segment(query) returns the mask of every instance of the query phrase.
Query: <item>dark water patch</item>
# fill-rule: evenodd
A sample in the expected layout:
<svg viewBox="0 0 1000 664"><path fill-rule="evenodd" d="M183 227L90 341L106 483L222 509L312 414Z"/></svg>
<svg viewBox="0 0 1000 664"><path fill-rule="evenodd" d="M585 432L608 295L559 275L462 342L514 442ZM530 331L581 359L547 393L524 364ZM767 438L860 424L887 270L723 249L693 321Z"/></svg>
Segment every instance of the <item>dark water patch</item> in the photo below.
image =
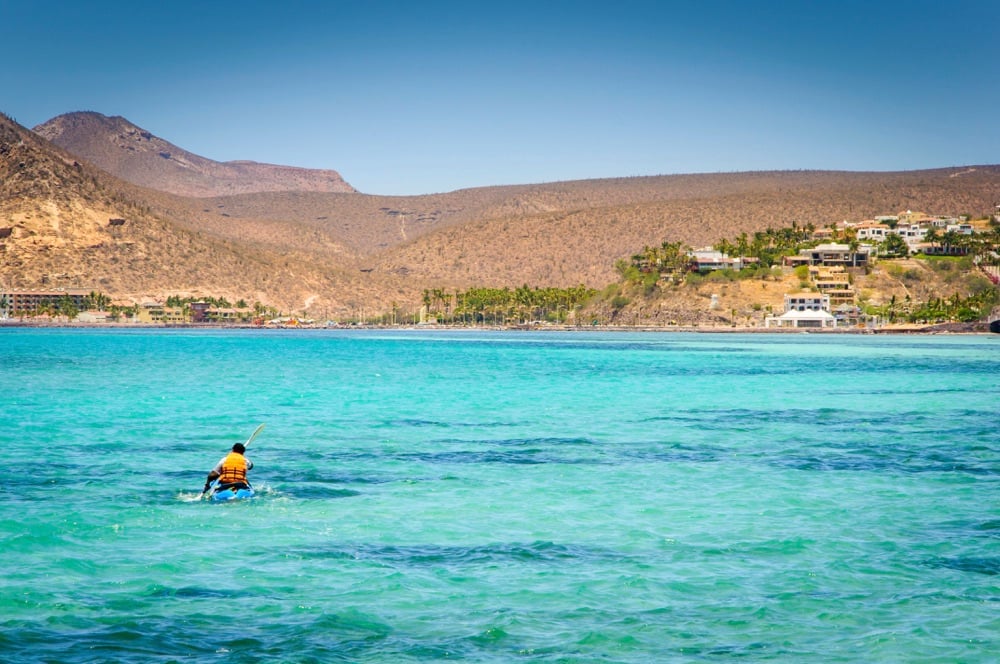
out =
<svg viewBox="0 0 1000 664"><path fill-rule="evenodd" d="M456 425L449 422L415 419L412 418L408 419L399 419L382 422L382 426L394 428L400 427L417 428L429 427L442 428L449 428Z"/></svg>
<svg viewBox="0 0 1000 664"><path fill-rule="evenodd" d="M455 447L467 447L471 446L482 447L496 446L503 447L544 447L597 446L602 445L598 441L584 436L570 437L548 436L540 437L524 437L469 440L469 438L437 438L426 441L425 446L440 448Z"/></svg>
<svg viewBox="0 0 1000 664"><path fill-rule="evenodd" d="M1000 536L1000 520L990 520L973 526L975 530L987 533L991 535Z"/></svg>
<svg viewBox="0 0 1000 664"><path fill-rule="evenodd" d="M929 568L943 568L992 576L1000 574L1000 557L940 557L929 560L926 564Z"/></svg>
<svg viewBox="0 0 1000 664"><path fill-rule="evenodd" d="M348 489L337 489L324 486L310 485L300 483L285 487L281 494L299 499L308 500L321 500L345 498L361 495L361 492Z"/></svg>
<svg viewBox="0 0 1000 664"><path fill-rule="evenodd" d="M583 437L538 437L536 438L515 438L495 440L488 441L490 444L494 444L502 446L509 446L522 447L527 445L536 446L564 446L597 445L596 441Z"/></svg>
<svg viewBox="0 0 1000 664"><path fill-rule="evenodd" d="M646 462L653 462L674 464L685 463L712 463L721 460L727 453L719 448L708 446L701 446L694 448L678 444L663 446L657 446L650 444L647 449L631 450L623 453L623 458Z"/></svg>
<svg viewBox="0 0 1000 664"><path fill-rule="evenodd" d="M802 357L780 357L758 363L721 361L703 365L693 363L675 364L664 363L653 366L643 365L643 372L649 376L672 377L711 377L715 376L740 377L807 375L817 376L819 381L825 376L837 375L841 380L850 374L857 374L857 381L861 386L869 382L872 370L871 359L866 357L813 357L804 365ZM950 359L946 361L937 359L925 360L901 357L897 358L879 358L879 371L886 374L925 375L932 379L937 374L956 374L979 375L995 372L1000 373L1000 362L967 361ZM818 381L816 389L822 390L822 383Z"/></svg>
<svg viewBox="0 0 1000 664"><path fill-rule="evenodd" d="M789 652L783 648L776 648L775 644L764 642L754 642L749 644L702 646L689 646L683 645L678 648L678 653L685 657L694 657L700 659L734 658L739 659L757 659L762 658L773 659Z"/></svg>
<svg viewBox="0 0 1000 664"><path fill-rule="evenodd" d="M770 540L754 542L740 542L724 547L711 547L703 549L702 553L706 556L768 557L773 556L796 555L806 552L816 544L814 540L799 538L793 538L782 540Z"/></svg>
<svg viewBox="0 0 1000 664"><path fill-rule="evenodd" d="M976 539L989 538L1000 538L1000 520L994 519L985 521L965 520L955 520L942 523L932 527L931 532L938 538L972 538Z"/></svg>
<svg viewBox="0 0 1000 664"><path fill-rule="evenodd" d="M471 428L480 429L501 428L514 426L514 423L503 421L491 421L487 420L479 421L448 421L428 420L412 418L404 418L384 421L378 426L390 428L433 428L452 429Z"/></svg>
<svg viewBox="0 0 1000 664"><path fill-rule="evenodd" d="M875 388L867 389L863 388L859 389L841 390L828 390L824 393L830 395L867 396L919 395L934 394L957 394L970 392L973 391L966 388L956 387L951 388L932 388L882 389Z"/></svg>
<svg viewBox="0 0 1000 664"><path fill-rule="evenodd" d="M353 475L328 475L314 469L294 470L281 469L266 474L268 482L279 484L291 491L299 485L375 485L389 483L397 481L393 478L387 478ZM376 459L376 455L366 454L363 457L359 456L354 458Z"/></svg>
<svg viewBox="0 0 1000 664"><path fill-rule="evenodd" d="M245 590L232 590L195 586L187 586L176 588L159 585L149 586L146 592L147 597L159 600L169 598L192 599L222 599L229 600L257 596L253 593Z"/></svg>
<svg viewBox="0 0 1000 664"><path fill-rule="evenodd" d="M1000 469L994 464L972 460L941 452L926 452L903 446L886 445L882 447L856 448L844 451L832 449L821 454L808 455L790 454L768 460L772 465L779 468L805 471L835 471L874 472L898 474L944 473L963 474L984 477L1000 475Z"/></svg>
<svg viewBox="0 0 1000 664"><path fill-rule="evenodd" d="M160 618L134 620L107 617L96 620L75 619L71 625L51 620L46 623L5 622L0 624L0 660L13 662L67 662L195 661L214 651L214 635L209 632L191 634L191 627Z"/></svg>
<svg viewBox="0 0 1000 664"><path fill-rule="evenodd" d="M616 552L574 545L559 544L548 541L537 541L529 544L501 543L475 546L419 545L400 546L365 544L353 546L336 546L316 549L312 548L294 550L289 553L306 558L326 558L364 560L374 561L393 566L461 566L508 562L531 564L560 564L573 561L591 560L605 560L622 561L626 559Z"/></svg>
<svg viewBox="0 0 1000 664"><path fill-rule="evenodd" d="M71 500L85 494L87 486L107 484L107 480L103 478L94 478L92 470L86 471L74 468L74 472L55 472L51 469L40 469L36 472L20 472L10 475L0 476L0 502Z"/></svg>
<svg viewBox="0 0 1000 664"><path fill-rule="evenodd" d="M719 424L746 428L757 424L768 426L778 423L802 423L819 424L828 423L837 424L857 417L857 411L834 408L796 409L792 408L774 409L695 409L641 419L640 422L671 422L688 423L699 427L714 424Z"/></svg>
<svg viewBox="0 0 1000 664"><path fill-rule="evenodd" d="M525 465L559 464L578 465L588 465L608 463L597 459L554 455L550 451L536 448L527 448L515 450L494 450L414 453L390 455L391 457L406 461L412 461L436 464L502 464Z"/></svg>

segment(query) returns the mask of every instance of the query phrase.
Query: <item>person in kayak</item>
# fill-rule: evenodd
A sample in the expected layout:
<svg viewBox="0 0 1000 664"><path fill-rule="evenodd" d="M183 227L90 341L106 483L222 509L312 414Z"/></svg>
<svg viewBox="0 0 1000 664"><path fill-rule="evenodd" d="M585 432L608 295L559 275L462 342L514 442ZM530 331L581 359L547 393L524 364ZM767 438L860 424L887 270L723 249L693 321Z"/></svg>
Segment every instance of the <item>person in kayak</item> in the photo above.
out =
<svg viewBox="0 0 1000 664"><path fill-rule="evenodd" d="M213 481L219 480L219 488L230 488L235 489L244 488L249 489L250 485L247 479L247 472L253 468L253 463L244 456L245 446L240 443L235 443L232 448L231 452L221 459L217 465L211 470L207 477L203 493L208 492Z"/></svg>

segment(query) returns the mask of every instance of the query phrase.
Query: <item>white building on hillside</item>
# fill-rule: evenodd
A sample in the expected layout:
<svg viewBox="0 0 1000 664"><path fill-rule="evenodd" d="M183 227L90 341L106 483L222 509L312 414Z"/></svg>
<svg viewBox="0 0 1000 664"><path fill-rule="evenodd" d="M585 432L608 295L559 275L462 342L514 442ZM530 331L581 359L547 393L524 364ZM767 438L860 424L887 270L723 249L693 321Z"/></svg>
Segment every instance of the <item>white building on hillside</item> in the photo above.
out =
<svg viewBox="0 0 1000 664"><path fill-rule="evenodd" d="M824 329L836 327L836 318L830 313L830 296L823 294L800 293L784 295L785 311L781 316L770 316L765 319L765 328L801 328Z"/></svg>

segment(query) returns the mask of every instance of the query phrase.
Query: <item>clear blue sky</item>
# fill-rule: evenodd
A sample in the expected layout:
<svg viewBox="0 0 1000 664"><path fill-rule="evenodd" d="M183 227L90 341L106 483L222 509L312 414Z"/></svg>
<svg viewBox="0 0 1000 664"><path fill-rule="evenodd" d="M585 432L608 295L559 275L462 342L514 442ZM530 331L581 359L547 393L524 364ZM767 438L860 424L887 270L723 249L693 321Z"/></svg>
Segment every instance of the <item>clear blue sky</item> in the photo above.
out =
<svg viewBox="0 0 1000 664"><path fill-rule="evenodd" d="M240 159L337 170L361 192L379 194L420 194L477 186L638 175L778 169L904 170L1000 162L1000 0L869 0L505 1L499 2L246 0L236 1L0 0L0 109L28 128L67 111L90 110L123 117L184 149L221 161Z"/></svg>

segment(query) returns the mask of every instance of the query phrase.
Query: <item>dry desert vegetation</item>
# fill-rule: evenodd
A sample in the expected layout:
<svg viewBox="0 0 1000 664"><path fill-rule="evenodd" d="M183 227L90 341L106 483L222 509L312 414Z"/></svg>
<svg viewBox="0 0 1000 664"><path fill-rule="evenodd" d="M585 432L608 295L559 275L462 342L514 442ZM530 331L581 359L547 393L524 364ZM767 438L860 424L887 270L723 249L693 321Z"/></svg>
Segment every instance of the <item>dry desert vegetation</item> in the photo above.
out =
<svg viewBox="0 0 1000 664"><path fill-rule="evenodd" d="M0 118L0 253L0 288L93 288L119 300L165 299L168 295L213 296L263 303L280 311L319 317L347 317L360 311L413 310L421 306L429 289L584 287L608 294L610 284L626 289L614 265L645 247L669 240L693 247L792 223L820 226L909 210L983 218L1000 202L1000 166L982 166L888 173L796 171L655 176L480 188L420 196L392 197L357 192L336 173L229 161L222 164L191 154L123 120L91 114L67 114L31 131L7 117ZM679 320L752 321L781 304L783 292L801 285L791 276L690 285L631 296L615 315L658 323ZM921 287L878 269L858 276L858 291L871 301L967 288L915 263L927 276ZM718 307L703 317L710 296L715 294Z"/></svg>

